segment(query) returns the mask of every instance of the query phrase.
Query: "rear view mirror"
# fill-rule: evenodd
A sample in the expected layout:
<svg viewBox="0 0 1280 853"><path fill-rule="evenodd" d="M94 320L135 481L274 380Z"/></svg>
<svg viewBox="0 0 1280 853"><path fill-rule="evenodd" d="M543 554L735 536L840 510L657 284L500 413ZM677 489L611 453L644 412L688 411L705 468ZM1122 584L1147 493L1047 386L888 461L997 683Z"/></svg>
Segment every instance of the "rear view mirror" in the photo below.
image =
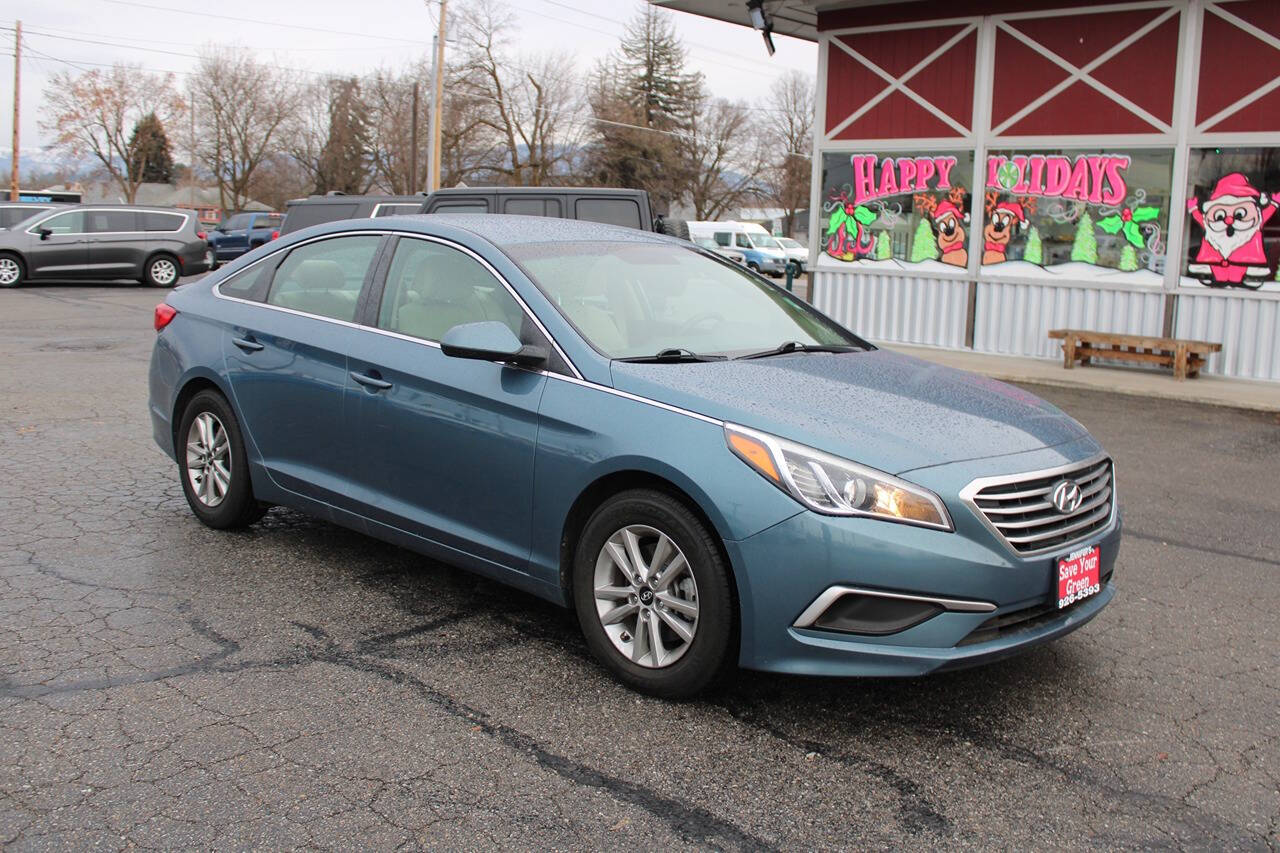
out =
<svg viewBox="0 0 1280 853"><path fill-rule="evenodd" d="M546 361L548 354L545 348L522 344L508 326L498 321L485 321L458 325L448 330L440 342L443 354L451 357L491 361L529 366L540 364Z"/></svg>

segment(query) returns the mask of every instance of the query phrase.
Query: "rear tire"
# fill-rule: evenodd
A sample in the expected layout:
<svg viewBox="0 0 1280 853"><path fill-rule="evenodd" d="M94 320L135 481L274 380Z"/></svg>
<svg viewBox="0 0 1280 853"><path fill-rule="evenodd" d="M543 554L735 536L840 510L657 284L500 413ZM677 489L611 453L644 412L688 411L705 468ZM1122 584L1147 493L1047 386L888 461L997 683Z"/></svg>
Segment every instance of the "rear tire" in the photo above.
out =
<svg viewBox="0 0 1280 853"><path fill-rule="evenodd" d="M180 276L181 267L179 262L174 256L166 254L158 254L148 259L144 268L144 283L155 287L170 288L175 286Z"/></svg>
<svg viewBox="0 0 1280 853"><path fill-rule="evenodd" d="M591 652L621 682L641 692L675 700L696 696L719 678L734 661L735 606L727 566L714 535L688 507L663 492L639 489L618 494L601 505L587 522L576 546L573 574L573 596L581 629Z"/></svg>
<svg viewBox="0 0 1280 853"><path fill-rule="evenodd" d="M202 523L214 529L231 529L247 526L262 517L267 509L254 498L241 429L229 405L221 394L212 390L204 390L194 396L183 411L175 439L175 454L178 458L181 483L191 510Z"/></svg>
<svg viewBox="0 0 1280 853"><path fill-rule="evenodd" d="M0 287L10 288L19 286L25 278L26 272L21 258L11 253L0 253Z"/></svg>

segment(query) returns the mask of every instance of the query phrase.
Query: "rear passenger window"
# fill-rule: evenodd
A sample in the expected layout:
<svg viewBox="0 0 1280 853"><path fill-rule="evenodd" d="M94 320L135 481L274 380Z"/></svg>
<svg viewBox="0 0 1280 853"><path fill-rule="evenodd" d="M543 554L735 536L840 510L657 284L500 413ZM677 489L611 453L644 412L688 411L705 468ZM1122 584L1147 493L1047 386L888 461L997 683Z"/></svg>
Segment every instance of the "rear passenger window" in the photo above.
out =
<svg viewBox="0 0 1280 853"><path fill-rule="evenodd" d="M560 199L507 198L504 202L503 212L507 214L553 217L561 217Z"/></svg>
<svg viewBox="0 0 1280 853"><path fill-rule="evenodd" d="M291 252L277 270L267 300L268 304L316 315L350 322L354 321L358 299L367 273L381 238L376 235L360 235L323 240L301 246Z"/></svg>
<svg viewBox="0 0 1280 853"><path fill-rule="evenodd" d="M578 199L575 206L576 219L640 229L643 228L639 206L633 199Z"/></svg>
<svg viewBox="0 0 1280 853"><path fill-rule="evenodd" d="M93 210L85 212L86 232L91 233L125 233L137 231L136 213L131 210Z"/></svg>
<svg viewBox="0 0 1280 853"><path fill-rule="evenodd" d="M500 282L479 262L459 250L428 241L403 237L399 242L388 273L379 311L378 328L436 342L450 329L461 324L485 321L503 322L519 337L524 317L521 307Z"/></svg>
<svg viewBox="0 0 1280 853"><path fill-rule="evenodd" d="M720 246L725 247L729 247L731 244L731 234L728 232L714 232L714 241Z"/></svg>
<svg viewBox="0 0 1280 853"><path fill-rule="evenodd" d="M138 212L139 230L151 232L170 232L179 230L185 222L185 217L179 214L173 214L153 212Z"/></svg>

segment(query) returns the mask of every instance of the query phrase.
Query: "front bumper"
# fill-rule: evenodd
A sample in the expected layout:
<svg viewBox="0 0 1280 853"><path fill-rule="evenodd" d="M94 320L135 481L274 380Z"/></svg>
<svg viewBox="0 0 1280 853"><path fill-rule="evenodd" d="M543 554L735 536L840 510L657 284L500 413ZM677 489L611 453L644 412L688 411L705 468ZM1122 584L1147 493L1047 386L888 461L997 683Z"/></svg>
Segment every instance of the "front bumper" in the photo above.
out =
<svg viewBox="0 0 1280 853"><path fill-rule="evenodd" d="M911 676L991 662L1069 633L1093 618L1114 596L1114 570L1121 539L1121 519L1116 512L1107 526L1086 538L1049 553L1025 558L1004 545L959 499L946 500L957 530L948 532L861 518L840 518L805 512L746 539L726 543L736 569L742 614L741 666L750 669L824 676ZM825 630L812 626L812 606L827 589L842 586L897 594L993 605L994 609L945 609L900 631L878 635ZM1102 592L1063 610L1050 609L1057 593L1056 559L1086 543L1100 545ZM1012 467L1008 470L1035 470L1049 453L1038 452L1017 463L1019 457L928 469L906 478L953 496L959 489L941 489L941 483L992 472L993 463ZM1097 447L1086 441L1066 454L1082 455Z"/></svg>

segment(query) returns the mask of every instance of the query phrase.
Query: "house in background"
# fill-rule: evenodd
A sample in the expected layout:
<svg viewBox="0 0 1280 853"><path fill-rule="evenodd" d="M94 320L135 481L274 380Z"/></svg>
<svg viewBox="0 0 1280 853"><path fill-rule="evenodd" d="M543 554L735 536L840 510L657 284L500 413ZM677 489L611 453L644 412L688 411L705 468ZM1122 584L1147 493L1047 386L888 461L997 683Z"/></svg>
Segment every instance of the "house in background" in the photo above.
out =
<svg viewBox="0 0 1280 853"><path fill-rule="evenodd" d="M761 7L774 32L818 43L810 222L813 301L820 309L873 339L1024 356L1058 357L1047 330L1068 327L1222 342L1207 370L1227 376L1280 382L1280 37L1280 0L763 0ZM745 0L649 0L657 6L753 26Z"/></svg>

